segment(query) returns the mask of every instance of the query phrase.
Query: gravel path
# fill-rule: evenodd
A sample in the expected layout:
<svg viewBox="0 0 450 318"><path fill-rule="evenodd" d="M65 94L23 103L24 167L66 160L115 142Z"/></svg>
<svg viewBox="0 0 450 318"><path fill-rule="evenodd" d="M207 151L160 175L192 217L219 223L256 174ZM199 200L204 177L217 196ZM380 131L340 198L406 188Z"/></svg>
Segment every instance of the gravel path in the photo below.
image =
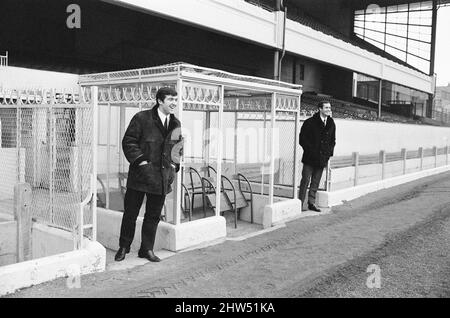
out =
<svg viewBox="0 0 450 318"><path fill-rule="evenodd" d="M177 254L158 263L150 263L128 270L104 272L81 277L81 289L68 289L64 278L22 290L7 297L401 297L450 297L450 173L444 173L392 188L376 192L334 208L331 214L315 217L303 218L290 222L283 228L241 241L227 241L221 244ZM381 288L368 288L365 283L370 274L365 271L370 264L379 265L381 277Z"/></svg>

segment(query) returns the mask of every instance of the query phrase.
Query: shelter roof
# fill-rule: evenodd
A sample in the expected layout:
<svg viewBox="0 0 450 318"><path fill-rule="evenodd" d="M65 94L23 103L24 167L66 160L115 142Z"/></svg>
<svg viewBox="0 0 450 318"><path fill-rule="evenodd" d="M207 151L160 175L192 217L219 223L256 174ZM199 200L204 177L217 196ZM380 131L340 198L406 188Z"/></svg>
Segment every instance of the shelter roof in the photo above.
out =
<svg viewBox="0 0 450 318"><path fill-rule="evenodd" d="M223 80L224 82L231 81L236 81L245 82L251 84L277 87L287 89L295 89L299 90L303 86L264 78L238 74L228 72L216 69L202 67L187 63L180 62L145 68L112 72L108 72L82 75L79 76L79 82L82 86L103 85L132 82L156 82L162 78L168 82L173 75L172 81L181 75L200 79L205 77L218 79L217 81Z"/></svg>

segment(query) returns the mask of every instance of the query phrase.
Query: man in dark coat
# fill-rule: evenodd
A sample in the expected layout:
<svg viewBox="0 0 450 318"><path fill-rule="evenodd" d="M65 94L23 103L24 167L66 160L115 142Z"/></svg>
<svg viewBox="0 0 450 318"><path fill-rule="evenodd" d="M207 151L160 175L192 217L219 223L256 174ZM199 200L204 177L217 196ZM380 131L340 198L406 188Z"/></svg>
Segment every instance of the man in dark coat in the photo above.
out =
<svg viewBox="0 0 450 318"><path fill-rule="evenodd" d="M318 105L319 111L303 123L300 134L300 144L304 151L302 160L303 166L301 183L300 184L299 197L303 206L305 201L308 185L310 182L310 188L308 198L308 209L313 211L320 212L315 203L316 193L322 176L323 170L331 156L333 156L335 144L335 124L331 116L331 104L327 101L321 101Z"/></svg>
<svg viewBox="0 0 450 318"><path fill-rule="evenodd" d="M124 201L124 212L120 232L119 249L115 257L115 261L122 261L130 250L131 243L134 237L136 222L144 197L147 197L145 213L142 228L141 244L138 256L154 262L161 261L153 252L155 237L166 195L172 191L171 185L175 178L175 172L179 170L179 165L173 165L167 158L171 155L165 153L167 149L166 145L170 137L171 132L176 128L181 126L180 122L173 114L177 104L177 93L173 88L165 87L159 89L156 95L156 104L152 109L139 112L132 119L126 131L122 141L123 152L130 164Z"/></svg>

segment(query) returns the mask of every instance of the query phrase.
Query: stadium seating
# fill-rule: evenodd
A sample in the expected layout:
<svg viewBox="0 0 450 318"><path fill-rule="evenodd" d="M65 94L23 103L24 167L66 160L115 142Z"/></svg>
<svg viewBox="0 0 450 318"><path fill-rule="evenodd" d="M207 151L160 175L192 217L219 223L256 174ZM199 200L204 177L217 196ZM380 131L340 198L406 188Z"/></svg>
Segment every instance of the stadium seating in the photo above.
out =
<svg viewBox="0 0 450 318"><path fill-rule="evenodd" d="M405 123L422 124L421 121L391 113L383 112L381 118L377 118L377 110L369 107L351 102L339 100L327 95L319 95L307 93L303 93L301 101L301 110L316 111L318 102L325 99L331 102L333 115L334 118L340 118L360 120L395 122Z"/></svg>

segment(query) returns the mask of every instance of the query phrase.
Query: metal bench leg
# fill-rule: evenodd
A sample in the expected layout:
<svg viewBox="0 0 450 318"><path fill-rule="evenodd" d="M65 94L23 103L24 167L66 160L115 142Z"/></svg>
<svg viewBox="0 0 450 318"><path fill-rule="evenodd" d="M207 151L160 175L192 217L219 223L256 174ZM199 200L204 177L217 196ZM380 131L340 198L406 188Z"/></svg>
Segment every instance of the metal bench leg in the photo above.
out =
<svg viewBox="0 0 450 318"><path fill-rule="evenodd" d="M192 219L192 215L191 202L188 202L188 207L189 211L188 209L189 215L189 221L193 220ZM190 201L190 198L188 194L188 201Z"/></svg>
<svg viewBox="0 0 450 318"><path fill-rule="evenodd" d="M190 203L190 208L192 212L194 208L194 203L195 195L196 194L192 193L192 199Z"/></svg>
<svg viewBox="0 0 450 318"><path fill-rule="evenodd" d="M206 219L206 197L204 193L202 193L203 207L204 216Z"/></svg>

